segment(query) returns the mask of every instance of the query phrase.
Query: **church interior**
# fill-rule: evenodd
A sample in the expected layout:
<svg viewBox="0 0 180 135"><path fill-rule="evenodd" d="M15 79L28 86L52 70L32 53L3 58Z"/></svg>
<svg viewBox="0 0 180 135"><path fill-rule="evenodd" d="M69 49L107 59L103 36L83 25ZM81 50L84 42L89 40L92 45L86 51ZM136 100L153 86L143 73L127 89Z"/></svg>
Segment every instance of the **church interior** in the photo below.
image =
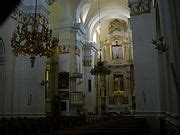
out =
<svg viewBox="0 0 180 135"><path fill-rule="evenodd" d="M14 1L0 2L0 93L0 134L5 135L61 135L70 134L84 135L97 133L101 133L107 135L113 134L134 135L180 135L180 21L178 15L180 12L180 0L20 0Z"/></svg>

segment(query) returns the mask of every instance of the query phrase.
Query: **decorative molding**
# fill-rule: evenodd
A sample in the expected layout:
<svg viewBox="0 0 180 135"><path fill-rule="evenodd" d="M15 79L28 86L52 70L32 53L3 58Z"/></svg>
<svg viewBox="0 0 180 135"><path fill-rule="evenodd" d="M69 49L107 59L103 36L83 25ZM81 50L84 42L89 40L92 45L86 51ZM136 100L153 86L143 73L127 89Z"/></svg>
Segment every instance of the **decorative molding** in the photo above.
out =
<svg viewBox="0 0 180 135"><path fill-rule="evenodd" d="M81 49L79 47L75 46L75 54L79 56L80 56L81 52Z"/></svg>
<svg viewBox="0 0 180 135"><path fill-rule="evenodd" d="M18 21L19 22L23 22L24 12L18 8L17 8L15 9L14 9L10 16L14 19Z"/></svg>
<svg viewBox="0 0 180 135"><path fill-rule="evenodd" d="M92 60L83 60L83 66L91 67L92 63Z"/></svg>
<svg viewBox="0 0 180 135"><path fill-rule="evenodd" d="M125 37L123 37L119 35L115 35L111 37L111 41L114 42L112 41L117 41L117 40L122 42L124 38Z"/></svg>
<svg viewBox="0 0 180 135"><path fill-rule="evenodd" d="M75 72L70 74L70 78L82 78L83 76L83 74L78 72Z"/></svg>
<svg viewBox="0 0 180 135"><path fill-rule="evenodd" d="M44 16L47 20L48 18L48 16L50 13L47 6L46 6L42 4L38 4L37 7L37 13L38 13L42 16ZM23 10L25 13L26 14L33 13L33 15L35 11L33 10L35 9L34 5L29 5L31 6L24 6Z"/></svg>
<svg viewBox="0 0 180 135"><path fill-rule="evenodd" d="M60 45L58 49L58 53L60 54L69 53L70 51L70 46L68 45Z"/></svg>
<svg viewBox="0 0 180 135"><path fill-rule="evenodd" d="M164 116L165 114L165 112L143 112L135 111L135 116Z"/></svg>
<svg viewBox="0 0 180 135"><path fill-rule="evenodd" d="M23 4L23 2L20 7L16 7L12 12L10 16L14 19L21 22L24 21L26 21L26 18L31 15L32 16L34 16L34 11L35 13L34 9L35 9L34 5L28 5L28 6ZM48 9L49 8L45 6L47 5L39 4L37 6L37 15L43 16L43 20L44 18L47 22L48 20L48 16L50 13Z"/></svg>
<svg viewBox="0 0 180 135"><path fill-rule="evenodd" d="M31 12L27 13L23 12L24 11L19 8L17 8L14 10L13 11L10 16L17 21L21 23L26 23L24 22L30 21L30 18L35 15L32 11L32 14ZM43 14L40 12L38 12L37 15L37 19L41 21L40 22L44 23L42 22L44 21L48 22L48 18Z"/></svg>
<svg viewBox="0 0 180 135"><path fill-rule="evenodd" d="M111 23L110 21L109 28L109 33L111 33L115 31L122 31L126 32L128 30L128 26L126 21L118 19L114 19Z"/></svg>
<svg viewBox="0 0 180 135"><path fill-rule="evenodd" d="M83 35L86 31L84 25L81 23L74 23L74 28L78 30L79 34Z"/></svg>
<svg viewBox="0 0 180 135"><path fill-rule="evenodd" d="M99 50L99 46L94 42L85 42L84 46L83 47L84 50L92 50L93 52L97 52Z"/></svg>
<svg viewBox="0 0 180 135"><path fill-rule="evenodd" d="M6 113L4 114L0 114L0 118L4 117L5 118L10 118L15 117L13 118L21 117L34 118L45 117L46 115L46 113Z"/></svg>
<svg viewBox="0 0 180 135"><path fill-rule="evenodd" d="M131 12L130 15L132 16L148 13L152 12L151 11L152 0L137 0L137 2L129 2L129 7Z"/></svg>

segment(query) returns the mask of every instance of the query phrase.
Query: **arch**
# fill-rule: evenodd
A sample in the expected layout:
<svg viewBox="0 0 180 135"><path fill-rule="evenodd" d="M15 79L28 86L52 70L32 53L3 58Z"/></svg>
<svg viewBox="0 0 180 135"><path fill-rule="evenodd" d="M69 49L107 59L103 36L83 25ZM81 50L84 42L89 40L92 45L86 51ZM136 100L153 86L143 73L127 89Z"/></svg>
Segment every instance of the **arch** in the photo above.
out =
<svg viewBox="0 0 180 135"><path fill-rule="evenodd" d="M99 12L97 9L93 14L86 19L85 26L87 30L87 40L92 42L93 40L93 34L97 29L99 26L99 19L101 23L102 23L110 19L113 19L118 18L123 20L128 21L128 18L130 18L130 13L129 8L123 7L124 6L111 5L107 5L109 6L102 7ZM99 15L100 13L100 17Z"/></svg>
<svg viewBox="0 0 180 135"><path fill-rule="evenodd" d="M76 18L78 23L85 23L86 18L92 3L91 4L91 0L81 0L81 1L78 6L76 12Z"/></svg>

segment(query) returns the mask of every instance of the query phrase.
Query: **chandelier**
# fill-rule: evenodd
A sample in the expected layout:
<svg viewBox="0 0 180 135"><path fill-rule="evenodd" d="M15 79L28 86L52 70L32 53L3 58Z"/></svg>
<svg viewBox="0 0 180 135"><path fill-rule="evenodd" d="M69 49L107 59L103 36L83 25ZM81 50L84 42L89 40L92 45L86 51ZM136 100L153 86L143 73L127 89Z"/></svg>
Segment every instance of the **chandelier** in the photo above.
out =
<svg viewBox="0 0 180 135"><path fill-rule="evenodd" d="M12 51L16 56L21 55L30 55L31 67L34 67L34 63L36 58L36 56L44 56L49 57L57 50L58 46L58 39L54 37L52 37L52 30L48 28L48 23L47 19L39 14L38 16L37 12L37 0L35 2L35 13L33 14L24 15L23 18L24 19L20 22L19 23L15 32L13 33L11 43Z"/></svg>
<svg viewBox="0 0 180 135"><path fill-rule="evenodd" d="M105 61L102 61L101 58L101 48L100 51L100 56L99 60L101 60L96 63L98 64L93 66L95 67L90 71L91 75L97 75L95 76L101 75L99 76L106 75L107 75L111 73L111 70L105 66ZM99 36L100 46L101 44L101 29L100 14L100 0L98 0L98 4L99 16L99 22L98 20L99 24Z"/></svg>
<svg viewBox="0 0 180 135"><path fill-rule="evenodd" d="M100 61L97 62L97 66L96 64L93 69L92 68L90 72L91 74L92 75L98 75L102 76L103 75L107 75L111 73L111 70L105 66L105 62L103 61L101 61L101 49L100 52L100 59L99 57Z"/></svg>

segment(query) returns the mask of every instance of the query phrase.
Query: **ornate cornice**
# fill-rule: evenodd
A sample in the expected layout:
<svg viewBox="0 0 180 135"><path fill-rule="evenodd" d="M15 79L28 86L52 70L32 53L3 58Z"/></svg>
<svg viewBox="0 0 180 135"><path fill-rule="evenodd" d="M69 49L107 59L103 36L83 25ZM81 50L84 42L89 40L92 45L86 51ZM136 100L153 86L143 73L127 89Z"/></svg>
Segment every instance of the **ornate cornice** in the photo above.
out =
<svg viewBox="0 0 180 135"><path fill-rule="evenodd" d="M23 20L24 16L24 12L18 8L14 9L10 16L14 19L18 21L19 22L23 22L24 18Z"/></svg>
<svg viewBox="0 0 180 135"><path fill-rule="evenodd" d="M46 1L48 5L52 5L53 3L57 1L58 0L44 0Z"/></svg>
<svg viewBox="0 0 180 135"><path fill-rule="evenodd" d="M70 51L70 46L68 45L60 45L58 49L58 53L60 54L69 53Z"/></svg>
<svg viewBox="0 0 180 135"><path fill-rule="evenodd" d="M151 11L151 8L152 0L138 0L135 2L129 2L129 6L131 13L130 12L131 16L133 16L143 14L152 12Z"/></svg>
<svg viewBox="0 0 180 135"><path fill-rule="evenodd" d="M75 49L75 54L79 56L80 56L81 52L81 48L76 46L75 47L70 45L60 45L58 49L58 52L59 54L70 53L70 48Z"/></svg>
<svg viewBox="0 0 180 135"><path fill-rule="evenodd" d="M114 20L110 22L109 27L109 33L111 33L115 31L122 31L126 32L128 30L128 26L126 21L118 19L114 19Z"/></svg>
<svg viewBox="0 0 180 135"><path fill-rule="evenodd" d="M19 8L14 9L10 16L17 21L21 23L25 22L26 20L27 22L27 18L31 17L29 16L34 16L34 11L33 11L27 8L32 8L30 7L26 7L29 12L24 12L24 10ZM39 5L41 6L38 6L39 11L37 13L38 17L37 15L37 18L43 21L44 20L48 21L47 15L48 13L46 12L49 12L42 7L44 6ZM44 13L45 12L47 13Z"/></svg>

